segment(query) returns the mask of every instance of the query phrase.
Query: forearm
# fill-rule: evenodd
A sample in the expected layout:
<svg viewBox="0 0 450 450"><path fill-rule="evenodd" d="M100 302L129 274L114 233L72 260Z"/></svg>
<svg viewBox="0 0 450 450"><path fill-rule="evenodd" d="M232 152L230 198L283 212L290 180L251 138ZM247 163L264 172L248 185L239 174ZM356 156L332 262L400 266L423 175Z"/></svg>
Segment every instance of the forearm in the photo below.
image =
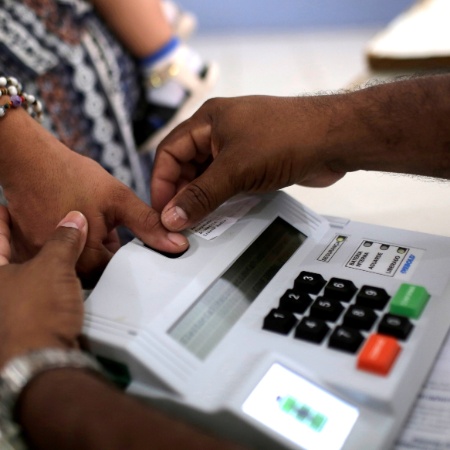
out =
<svg viewBox="0 0 450 450"><path fill-rule="evenodd" d="M110 27L113 32L127 49L136 57L144 57L154 52L164 45L172 37L172 30L164 15L160 5L160 0L116 0L112 8L110 0L90 0L102 18Z"/></svg>
<svg viewBox="0 0 450 450"><path fill-rule="evenodd" d="M241 192L267 192L297 184L308 187L327 187L338 181L348 172L361 170L393 172L450 179L450 74L418 78L375 86L353 92L328 95L290 97L253 96L210 99L189 119L173 130L159 145L152 174L152 203L161 213L161 221L167 229L174 231L186 229L197 223L226 200Z"/></svg>
<svg viewBox="0 0 450 450"><path fill-rule="evenodd" d="M24 429L33 449L43 449L56 448L60 450L99 450L122 450L155 449L159 450L181 448L185 450L194 449L228 450L237 449L237 446L218 440L146 407L134 399L122 393L95 376L80 370L65 369L45 372L30 383L22 395L18 407L18 421Z"/></svg>
<svg viewBox="0 0 450 450"><path fill-rule="evenodd" d="M428 77L419 77L393 83L382 84L351 93L336 96L334 116L330 118L330 124L326 139L330 157L330 168L338 172L345 172L359 170L371 170L411 174L450 179L450 75Z"/></svg>

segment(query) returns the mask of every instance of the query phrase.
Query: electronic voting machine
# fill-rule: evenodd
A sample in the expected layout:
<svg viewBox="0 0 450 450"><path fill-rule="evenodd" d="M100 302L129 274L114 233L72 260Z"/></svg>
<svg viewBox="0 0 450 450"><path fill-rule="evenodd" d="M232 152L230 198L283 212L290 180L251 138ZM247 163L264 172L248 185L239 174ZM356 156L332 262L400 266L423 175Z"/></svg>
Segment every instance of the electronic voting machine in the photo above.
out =
<svg viewBox="0 0 450 450"><path fill-rule="evenodd" d="M272 194L238 197L227 202L189 233L190 248L178 258L170 258L148 248L137 239L122 247L112 260L86 302L85 333L95 356L126 371L126 392L146 399L152 404L221 435L238 440L251 448L325 450L352 449L389 449L395 443L446 335L450 322L450 238L320 216L282 191Z"/></svg>

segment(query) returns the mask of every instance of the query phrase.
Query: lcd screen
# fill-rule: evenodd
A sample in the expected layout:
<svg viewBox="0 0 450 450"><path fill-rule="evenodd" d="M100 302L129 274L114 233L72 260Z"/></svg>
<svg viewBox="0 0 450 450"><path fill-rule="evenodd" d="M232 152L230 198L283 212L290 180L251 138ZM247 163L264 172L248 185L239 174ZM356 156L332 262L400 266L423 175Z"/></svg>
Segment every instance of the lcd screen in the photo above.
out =
<svg viewBox="0 0 450 450"><path fill-rule="evenodd" d="M272 430L306 450L337 450L341 449L350 433L359 415L358 409L340 399L318 386L275 362L270 368L253 390L243 404L242 409L245 413Z"/></svg>
<svg viewBox="0 0 450 450"><path fill-rule="evenodd" d="M226 271L223 275L214 282L168 331L168 334L202 360L211 352L257 297L298 248L303 244L307 237L279 216L266 228Z"/></svg>

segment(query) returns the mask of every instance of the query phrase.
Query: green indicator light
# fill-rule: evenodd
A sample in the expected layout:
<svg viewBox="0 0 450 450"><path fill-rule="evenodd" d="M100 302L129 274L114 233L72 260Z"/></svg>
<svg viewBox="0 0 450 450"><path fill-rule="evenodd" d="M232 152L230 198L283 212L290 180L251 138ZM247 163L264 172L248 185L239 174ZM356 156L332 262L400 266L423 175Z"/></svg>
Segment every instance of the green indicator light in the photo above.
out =
<svg viewBox="0 0 450 450"><path fill-rule="evenodd" d="M280 405L283 411L288 412L290 412L295 406L295 399L291 398L293 397L287 397L289 398L285 398L284 402L281 404Z"/></svg>
<svg viewBox="0 0 450 450"><path fill-rule="evenodd" d="M324 415L317 413L312 422L312 427L318 431L320 431L326 423L327 419Z"/></svg>
<svg viewBox="0 0 450 450"><path fill-rule="evenodd" d="M277 401L282 411L283 411L296 419L300 422L308 426L313 430L319 432L322 430L327 420L326 416L316 411L312 408L305 404L300 402L291 396L287 396L283 397L277 397Z"/></svg>

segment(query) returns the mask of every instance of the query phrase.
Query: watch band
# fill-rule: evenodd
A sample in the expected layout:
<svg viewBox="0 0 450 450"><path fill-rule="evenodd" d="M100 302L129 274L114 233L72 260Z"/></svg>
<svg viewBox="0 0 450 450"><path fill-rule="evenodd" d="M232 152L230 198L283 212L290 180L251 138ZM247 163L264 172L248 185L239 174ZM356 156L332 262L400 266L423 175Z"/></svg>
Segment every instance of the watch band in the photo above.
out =
<svg viewBox="0 0 450 450"><path fill-rule="evenodd" d="M54 369L65 368L87 369L100 374L102 371L101 366L89 355L78 350L65 350L53 348L45 348L28 353L14 358L8 362L0 372L0 449L8 449L21 450L26 448L23 443L20 437L20 428L14 421L14 411L18 397L27 384L35 377L43 372Z"/></svg>
<svg viewBox="0 0 450 450"><path fill-rule="evenodd" d="M34 377L43 372L48 370L68 367L82 369L89 369L97 372L101 372L100 366L93 358L78 350L65 350L53 348L46 348L27 353L12 359L0 372L0 400L7 409L12 412L18 397L23 389Z"/></svg>
<svg viewBox="0 0 450 450"><path fill-rule="evenodd" d="M26 450L27 448L21 436L20 429L17 425L10 421L6 421L2 419L0 421L0 449L5 450Z"/></svg>

